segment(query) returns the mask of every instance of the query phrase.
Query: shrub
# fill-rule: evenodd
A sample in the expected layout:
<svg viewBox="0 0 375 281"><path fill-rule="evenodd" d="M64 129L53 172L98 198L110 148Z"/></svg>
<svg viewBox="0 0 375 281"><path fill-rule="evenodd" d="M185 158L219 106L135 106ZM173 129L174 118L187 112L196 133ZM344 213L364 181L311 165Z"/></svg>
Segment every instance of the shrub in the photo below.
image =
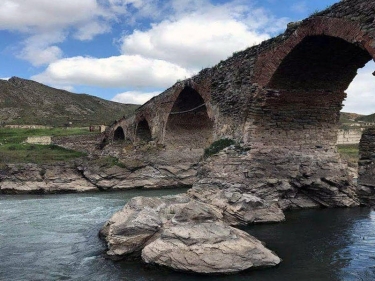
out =
<svg viewBox="0 0 375 281"><path fill-rule="evenodd" d="M227 147L235 144L235 141L231 139L225 138L226 139L221 139L214 142L209 147L204 150L204 158L206 158L215 154Z"/></svg>

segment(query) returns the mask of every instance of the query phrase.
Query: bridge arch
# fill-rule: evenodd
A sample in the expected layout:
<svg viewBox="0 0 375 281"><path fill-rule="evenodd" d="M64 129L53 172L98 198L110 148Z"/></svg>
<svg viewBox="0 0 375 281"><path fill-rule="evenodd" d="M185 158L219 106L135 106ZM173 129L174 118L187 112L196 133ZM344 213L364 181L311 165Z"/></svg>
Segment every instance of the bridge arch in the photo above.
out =
<svg viewBox="0 0 375 281"><path fill-rule="evenodd" d="M302 41L311 36L328 36L343 40L367 51L372 58L375 58L375 39L373 39L375 34L367 34L361 29L361 25L357 22L344 19L323 17L314 17L302 22L296 30L285 40L271 48L259 54L255 65L252 80L264 87L268 86L275 73L285 59Z"/></svg>
<svg viewBox="0 0 375 281"><path fill-rule="evenodd" d="M185 86L178 94L169 113L165 127L164 143L167 147L182 148L205 148L212 142L213 128L213 122L210 117L209 114L206 101L198 91L191 86Z"/></svg>
<svg viewBox="0 0 375 281"><path fill-rule="evenodd" d="M345 91L356 75L358 68L361 68L374 57L375 52L371 46L372 42L369 37L362 32L358 24L340 19L316 18L303 23L289 38L275 48L260 55L256 67L256 76L263 89L262 113L257 115L255 119L263 138L268 144L277 145L307 146L315 148L332 148L336 146L337 136L337 126L342 103L346 96Z"/></svg>
<svg viewBox="0 0 375 281"><path fill-rule="evenodd" d="M136 142L140 142L147 143L150 141L152 141L152 135L150 127L148 121L143 117L137 124L136 126L135 135Z"/></svg>
<svg viewBox="0 0 375 281"><path fill-rule="evenodd" d="M125 140L125 134L124 129L120 126L118 126L114 131L113 136L113 140L116 141L121 141Z"/></svg>

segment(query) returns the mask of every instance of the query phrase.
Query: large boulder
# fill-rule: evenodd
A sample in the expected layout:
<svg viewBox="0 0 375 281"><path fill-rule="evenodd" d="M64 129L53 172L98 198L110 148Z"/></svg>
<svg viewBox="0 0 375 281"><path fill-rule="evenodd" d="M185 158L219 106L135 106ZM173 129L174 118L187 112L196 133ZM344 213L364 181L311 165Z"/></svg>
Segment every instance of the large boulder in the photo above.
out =
<svg viewBox="0 0 375 281"><path fill-rule="evenodd" d="M234 187L222 189L211 187L213 188L203 188L195 187L187 191L190 197L215 207L222 212L225 221L231 225L244 225L252 223L275 222L285 221L285 215L276 202L268 202L252 194L242 192L240 189Z"/></svg>
<svg viewBox="0 0 375 281"><path fill-rule="evenodd" d="M113 215L100 231L100 236L106 240L108 248L107 254L112 258L117 259L127 257L141 257L147 263L156 264L169 267L173 269L201 273L232 273L255 267L265 267L277 265L281 260L263 245L260 241L243 231L231 227L224 222L223 212L215 206L198 201L185 194L178 195L155 198L137 197L132 199L123 209Z"/></svg>
<svg viewBox="0 0 375 281"><path fill-rule="evenodd" d="M268 267L278 265L281 260L271 251L264 246L260 241L244 232L229 226L221 222L209 222L200 224L176 225L165 229L160 237L145 247L142 252L142 258L145 262L169 267L176 270L186 271L206 274L233 273L256 267Z"/></svg>

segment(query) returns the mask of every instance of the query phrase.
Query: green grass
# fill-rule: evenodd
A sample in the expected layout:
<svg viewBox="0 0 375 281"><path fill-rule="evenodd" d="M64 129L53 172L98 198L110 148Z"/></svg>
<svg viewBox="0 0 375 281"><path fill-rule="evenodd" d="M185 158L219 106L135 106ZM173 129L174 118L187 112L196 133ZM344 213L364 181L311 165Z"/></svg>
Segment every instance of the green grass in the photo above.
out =
<svg viewBox="0 0 375 281"><path fill-rule="evenodd" d="M33 163L40 164L71 160L72 159L85 156L85 153L69 150L57 146L51 145L41 145L19 144L9 144L0 146L0 164L15 163Z"/></svg>
<svg viewBox="0 0 375 281"><path fill-rule="evenodd" d="M53 145L41 145L29 144L23 143L29 136L61 136L78 135L91 134L87 129L79 128L75 128L65 129L61 128L45 129L18 129L0 128L0 164L15 163L35 163L39 164L70 160L79 157L87 155L84 153L66 149Z"/></svg>
<svg viewBox="0 0 375 281"><path fill-rule="evenodd" d="M4 128L0 128L0 143L5 144L10 144L8 143L16 144L25 141L27 137L34 136L63 136L78 135L93 134L86 128L69 128L67 129L63 128L41 129L18 129Z"/></svg>
<svg viewBox="0 0 375 281"><path fill-rule="evenodd" d="M338 151L340 154L342 159L346 160L348 162L349 166L356 166L358 162L359 158L359 148L358 144L349 144L347 145L337 145Z"/></svg>

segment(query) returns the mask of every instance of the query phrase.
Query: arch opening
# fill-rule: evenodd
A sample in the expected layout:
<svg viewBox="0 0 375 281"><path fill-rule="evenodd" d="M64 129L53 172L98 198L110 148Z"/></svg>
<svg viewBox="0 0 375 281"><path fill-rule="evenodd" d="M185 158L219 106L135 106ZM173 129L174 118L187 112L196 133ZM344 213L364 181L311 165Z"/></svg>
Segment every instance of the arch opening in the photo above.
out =
<svg viewBox="0 0 375 281"><path fill-rule="evenodd" d="M114 132L114 135L113 140L116 141L121 141L125 140L125 134L123 129L120 125Z"/></svg>
<svg viewBox="0 0 375 281"><path fill-rule="evenodd" d="M349 85L356 75L358 68L361 68L372 58L367 51L356 45L348 42L340 38L322 35L316 36L308 36L301 41L284 59L272 77L268 87L276 89L321 89L334 91L347 89Z"/></svg>
<svg viewBox="0 0 375 281"><path fill-rule="evenodd" d="M150 128L148 123L146 119L142 119L137 125L136 131L136 135L137 141L142 142L146 142L152 141L152 136Z"/></svg>
<svg viewBox="0 0 375 281"><path fill-rule="evenodd" d="M337 128L343 100L346 96L345 91L356 75L358 68L362 68L371 58L370 54L359 46L348 42L340 38L324 35L308 36L295 46L291 52L287 54L274 73L265 91L266 100L262 107L262 113L257 115L256 119L264 138L269 144L276 145L307 146L315 148L330 148L335 149L337 138Z"/></svg>
<svg viewBox="0 0 375 281"><path fill-rule="evenodd" d="M213 130L213 121L209 118L204 100L197 91L190 87L185 87L181 92L174 103L170 113L166 124L165 141L166 147L185 148L205 148L211 143Z"/></svg>

